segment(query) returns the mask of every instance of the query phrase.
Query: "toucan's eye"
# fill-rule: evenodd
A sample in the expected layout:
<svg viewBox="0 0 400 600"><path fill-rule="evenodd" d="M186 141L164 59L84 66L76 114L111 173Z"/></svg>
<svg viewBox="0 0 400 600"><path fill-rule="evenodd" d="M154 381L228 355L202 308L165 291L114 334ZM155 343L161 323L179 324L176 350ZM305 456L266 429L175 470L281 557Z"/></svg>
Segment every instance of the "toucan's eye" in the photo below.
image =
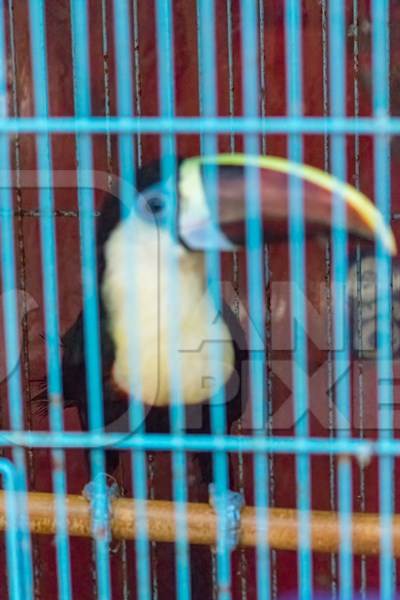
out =
<svg viewBox="0 0 400 600"><path fill-rule="evenodd" d="M150 191L147 193L141 194L139 198L139 210L141 214L145 217L153 217L158 219L163 217L165 213L166 207L166 200L165 196L161 193L157 191Z"/></svg>
<svg viewBox="0 0 400 600"><path fill-rule="evenodd" d="M165 206L165 201L163 197L155 195L150 197L146 200L148 206L149 212L150 210L152 214L157 215L164 212Z"/></svg>

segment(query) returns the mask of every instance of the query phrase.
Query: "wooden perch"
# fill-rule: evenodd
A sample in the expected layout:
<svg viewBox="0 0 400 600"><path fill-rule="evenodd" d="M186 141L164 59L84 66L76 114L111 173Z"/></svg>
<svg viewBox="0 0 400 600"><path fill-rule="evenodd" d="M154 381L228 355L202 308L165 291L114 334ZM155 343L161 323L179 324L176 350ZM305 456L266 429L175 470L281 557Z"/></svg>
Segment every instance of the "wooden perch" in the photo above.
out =
<svg viewBox="0 0 400 600"><path fill-rule="evenodd" d="M269 512L269 521L268 542L271 548L283 550L297 550L298 511L293 509L271 508ZM324 553L337 553L340 546L340 533L339 518L337 513L325 511L311 511L311 545L313 551ZM214 511L206 504L190 503L187 505L188 531L188 539L191 544L213 545L216 539L216 519ZM355 554L375 555L379 553L380 543L380 522L379 515L354 513L352 521L353 531L353 550ZM173 542L175 538L174 503L167 501L147 501L148 534L150 540L162 542ZM28 493L28 506L31 532L35 534L55 534L56 524L54 495L49 493L32 493ZM114 538L131 540L135 538L135 504L133 500L121 498L112 501L112 532ZM68 529L71 536L91 537L91 519L89 503L82 496L68 495L67 499ZM240 539L240 545L251 547L257 545L257 528L255 508L245 507L242 512L242 523ZM395 557L400 557L400 516L393 517L393 549ZM5 493L0 491L0 531L6 528Z"/></svg>

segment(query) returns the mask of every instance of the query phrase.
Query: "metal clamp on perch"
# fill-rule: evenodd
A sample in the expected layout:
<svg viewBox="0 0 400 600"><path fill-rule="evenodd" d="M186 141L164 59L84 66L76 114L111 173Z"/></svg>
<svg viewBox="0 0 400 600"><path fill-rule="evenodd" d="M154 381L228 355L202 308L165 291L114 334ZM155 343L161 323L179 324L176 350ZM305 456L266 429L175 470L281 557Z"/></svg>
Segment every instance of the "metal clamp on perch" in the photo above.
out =
<svg viewBox="0 0 400 600"><path fill-rule="evenodd" d="M111 528L112 506L112 501L120 496L120 492L119 487L116 481L112 476L103 473L99 473L92 481L85 485L82 494L85 499L89 502L92 518L92 529L94 537L106 537L107 541L111 542ZM106 492L104 495L104 486Z"/></svg>
<svg viewBox="0 0 400 600"><path fill-rule="evenodd" d="M244 506L244 498L240 493L229 490L222 496L218 496L215 491L215 485L211 483L209 487L210 499L210 504L215 511L220 522L221 532L226 539L222 540L231 553L238 545L241 527L241 512Z"/></svg>

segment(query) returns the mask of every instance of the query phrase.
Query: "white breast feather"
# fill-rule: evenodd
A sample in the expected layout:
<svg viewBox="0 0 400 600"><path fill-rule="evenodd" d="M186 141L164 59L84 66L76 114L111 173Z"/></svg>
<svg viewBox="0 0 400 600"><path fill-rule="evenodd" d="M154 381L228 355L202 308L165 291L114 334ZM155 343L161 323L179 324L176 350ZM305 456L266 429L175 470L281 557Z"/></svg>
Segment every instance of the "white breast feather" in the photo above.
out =
<svg viewBox="0 0 400 600"><path fill-rule="evenodd" d="M133 217L117 226L106 245L106 269L102 288L102 292L109 315L110 330L116 349L116 357L113 369L113 377L119 387L129 393L130 388L145 404L161 406L171 403L171 365L180 365L182 399L185 404L198 404L211 396L213 375L212 354L213 343L223 342L221 371L224 384L233 372L234 356L230 333L222 319L216 319L216 311L205 288L203 258L201 254L188 252L174 242L165 230L157 229L137 218ZM172 255L177 257L179 285L174 284L169 276L167 260ZM177 348L171 349L168 337L168 325L173 322L179 336ZM169 302L171 289L175 300L170 308ZM220 340L212 342L206 340Z"/></svg>

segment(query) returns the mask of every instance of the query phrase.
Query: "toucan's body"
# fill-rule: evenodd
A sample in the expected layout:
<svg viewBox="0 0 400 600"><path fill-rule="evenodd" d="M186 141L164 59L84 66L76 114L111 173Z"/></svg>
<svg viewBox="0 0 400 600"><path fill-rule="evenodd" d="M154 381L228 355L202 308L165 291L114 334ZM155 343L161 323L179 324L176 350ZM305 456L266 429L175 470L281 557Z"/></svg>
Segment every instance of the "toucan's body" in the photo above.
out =
<svg viewBox="0 0 400 600"><path fill-rule="evenodd" d="M152 223L141 224L132 235L122 227L118 230L121 220L120 200L117 195L109 194L104 201L97 229L97 250L100 334L104 422L106 431L130 432L129 405L132 401L132 388L128 381L124 386L124 371L130 366L123 363L133 362L136 367L142 362L142 377L136 400L144 401L144 431L154 433L166 433L170 431L169 406L171 393L168 373L172 367L168 361L168 320L174 317L168 311L168 268L161 255L171 252L171 240L165 230L154 228ZM183 307L180 350L182 398L186 415L186 431L194 433L210 433L210 407L207 391L207 378L211 378L210 361L209 325L216 316L206 289L203 254L180 248L178 260L179 278L179 298L175 298L177 305ZM226 432L229 433L232 425L242 415L247 395L243 390L242 377L247 361L246 340L237 318L224 301L219 325L222 342L222 359L224 374L226 405ZM82 312L62 338L62 369L64 405L78 408L82 429L88 430L89 424L83 316ZM121 322L120 329L128 335L118 342L119 317L123 314L121 292L112 297L113 290L121 288L123 279L129 288L122 254L125 250L124 236L134 237L136 232L139 238L135 244L137 252L136 264L128 264L140 284L122 292L135 294L127 318L129 323ZM139 193L159 181L159 163L138 171L137 188ZM198 453L202 481L208 485L212 480L212 462L209 453ZM106 467L108 475L114 473L119 461L119 451L106 451ZM136 348L128 348L118 365L118 346L129 345L129 333L139 337ZM114 323L109 322L114 301ZM139 359L135 355L135 350L140 352Z"/></svg>

